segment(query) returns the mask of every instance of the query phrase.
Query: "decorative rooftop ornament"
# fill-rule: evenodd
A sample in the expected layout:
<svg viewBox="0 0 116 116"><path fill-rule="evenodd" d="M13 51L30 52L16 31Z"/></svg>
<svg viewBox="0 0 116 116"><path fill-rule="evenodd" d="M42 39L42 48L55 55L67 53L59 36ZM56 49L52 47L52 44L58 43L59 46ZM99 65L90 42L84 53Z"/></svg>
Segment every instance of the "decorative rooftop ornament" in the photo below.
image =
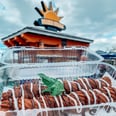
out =
<svg viewBox="0 0 116 116"><path fill-rule="evenodd" d="M49 3L49 7L47 7L45 3L42 1L41 2L41 3L43 10L39 9L40 8L35 7L35 9L39 14L42 18L37 19L39 20L34 21L34 25L37 26L44 26L46 29L54 31L58 31L65 30L66 29L65 25L61 24L60 21L63 17L59 17L58 14L59 9L58 8L54 11L53 9L52 2Z"/></svg>

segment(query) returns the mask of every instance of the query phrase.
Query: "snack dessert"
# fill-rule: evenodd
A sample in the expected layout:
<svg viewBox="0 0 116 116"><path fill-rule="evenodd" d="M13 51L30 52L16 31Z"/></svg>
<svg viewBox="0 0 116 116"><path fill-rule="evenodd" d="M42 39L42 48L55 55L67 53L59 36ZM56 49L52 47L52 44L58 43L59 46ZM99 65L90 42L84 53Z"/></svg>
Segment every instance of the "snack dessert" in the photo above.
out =
<svg viewBox="0 0 116 116"><path fill-rule="evenodd" d="M12 111L32 109L52 108L62 108L72 106L79 106L88 105L105 103L110 102L115 102L116 100L116 88L112 87L112 85L111 81L109 77L104 77L100 79L82 78L77 79L79 80L69 81L66 80L62 81L60 79L61 83L63 83L65 91L62 95L54 96L53 96L48 93L42 93L43 90L47 88L46 86L39 84L41 83L33 82L35 83L29 82L25 83L13 88L14 89L9 89L8 91L3 93L0 105L0 111ZM45 111L45 116L48 116L48 113L49 112L46 112ZM53 112L49 113L51 114L49 116L55 115L51 113L55 113ZM39 112L37 116L41 116L41 112L40 114ZM76 112L74 113L79 113L78 108ZM8 115L10 116L14 115L12 113ZM57 111L56 114L58 113Z"/></svg>
<svg viewBox="0 0 116 116"><path fill-rule="evenodd" d="M89 89L98 89L103 87L107 87L112 85L111 81L109 77L104 77L100 79L84 78L80 78L77 80L71 81L65 80L63 81L59 80L63 83L65 92L63 93L70 94L68 93L78 91L82 89L88 90ZM14 92L16 98L21 98L22 94L22 89L24 92L24 98L28 99L32 99L34 97L32 96L39 97L41 95L48 95L50 94L46 92L44 93L41 92L47 88L47 87L43 85L39 84L41 83L36 82L32 83L28 82L20 86L14 87ZM2 99L5 100L12 99L12 93L13 93L10 89L9 91L3 93L2 95Z"/></svg>
<svg viewBox="0 0 116 116"><path fill-rule="evenodd" d="M104 87L100 89L92 89L94 90L89 89L89 90L82 89L79 91L72 92L69 94L63 94L59 96L43 95L45 96L36 97L32 96L34 97L32 99L26 98L24 98L24 94L21 98L15 98L13 94L13 98L9 100L2 100L1 103L1 109L6 110L10 109L11 110L19 110L24 109L22 110L31 109L35 109L48 108L46 107L53 108L60 107L77 106L86 105L97 104L111 102L116 102L116 88L112 87Z"/></svg>

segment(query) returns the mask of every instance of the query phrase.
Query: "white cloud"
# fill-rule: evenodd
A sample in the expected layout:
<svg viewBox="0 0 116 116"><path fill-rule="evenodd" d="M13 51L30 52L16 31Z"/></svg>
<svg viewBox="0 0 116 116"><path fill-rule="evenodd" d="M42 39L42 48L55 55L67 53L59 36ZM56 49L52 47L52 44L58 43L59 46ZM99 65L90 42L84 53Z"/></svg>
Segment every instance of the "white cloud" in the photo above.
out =
<svg viewBox="0 0 116 116"><path fill-rule="evenodd" d="M22 22L20 10L16 8L14 3L10 1L6 0L3 0L5 1L1 1L5 4L5 9L3 13L1 14L1 18L2 18L6 21L10 23L12 23L19 26L24 26L23 22Z"/></svg>
<svg viewBox="0 0 116 116"><path fill-rule="evenodd" d="M95 39L93 43L91 44L90 48L94 50L94 51L99 50L104 50L105 51L113 49L111 48L116 48L116 36L112 36L114 37L107 39L109 38L99 38Z"/></svg>
<svg viewBox="0 0 116 116"><path fill-rule="evenodd" d="M49 0L24 0L32 6L36 6L41 8L41 1L43 1L47 4L51 1Z"/></svg>
<svg viewBox="0 0 116 116"><path fill-rule="evenodd" d="M4 17L5 20L11 23L15 23L13 24L22 26L24 25L21 19L21 16L19 11L15 8L14 7L13 11L9 11L8 14L5 14Z"/></svg>
<svg viewBox="0 0 116 116"><path fill-rule="evenodd" d="M67 28L65 32L66 33L73 35L75 35L87 38L94 39L94 43L92 45L91 43L91 48L95 50L100 49L106 50L111 48L116 45L116 20L116 8L114 2L114 0L43 0L46 4L48 7L48 3L51 1L53 2L54 10L58 7L59 9L60 7L58 16L64 16L64 17L61 21L62 23L66 25ZM5 0L1 1L3 2L6 8L6 12L5 10L0 16L2 15L2 18L9 23L15 24L15 26L19 26L18 25L22 26L25 24L22 22L24 22L30 26L36 18L38 18L39 15L33 10L35 6L42 8L41 5L41 0L24 0L27 5L26 9L25 7L26 6L22 4L20 9L19 9L15 6L20 2L18 2L14 0ZM21 12L21 8L23 12L23 16L22 16ZM28 10L30 14L26 14ZM28 21L27 22L27 17L30 20ZM22 17L23 17L23 21L22 21ZM13 29L12 33L14 31ZM24 15L25 13L25 17Z"/></svg>

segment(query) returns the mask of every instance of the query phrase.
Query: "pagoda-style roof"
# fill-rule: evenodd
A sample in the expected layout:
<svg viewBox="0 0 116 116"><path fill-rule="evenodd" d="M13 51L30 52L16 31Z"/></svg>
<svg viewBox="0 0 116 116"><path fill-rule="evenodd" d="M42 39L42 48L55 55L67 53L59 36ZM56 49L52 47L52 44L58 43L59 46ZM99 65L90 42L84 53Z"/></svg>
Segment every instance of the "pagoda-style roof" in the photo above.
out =
<svg viewBox="0 0 116 116"><path fill-rule="evenodd" d="M3 43L9 47L11 47L10 44L13 46L17 46L15 45L16 41L17 43L21 43L20 42L24 44L25 47L25 43L29 42L32 41L30 42L35 42L35 43L41 40L38 40L42 38L42 37L46 38L46 41L48 37L51 38L52 38L51 43L53 43L55 38L57 38L60 40L58 41L63 40L68 40L77 42L86 43L88 44L93 42L93 40L85 38L80 37L67 34L65 34L61 32L56 32L48 30L41 29L36 27L24 27L24 28L9 35L1 39L3 42ZM31 38L28 37L31 35ZM38 36L39 34L39 38Z"/></svg>
<svg viewBox="0 0 116 116"><path fill-rule="evenodd" d="M67 39L71 40L84 42L91 43L93 42L93 40L81 37L71 35L59 32L55 32L47 30L42 29L35 27L26 27L22 29L7 36L1 39L2 41L9 40L11 38L15 38L13 37L18 36L24 33L28 33L26 32L32 33L39 34L47 36L55 37L63 39Z"/></svg>

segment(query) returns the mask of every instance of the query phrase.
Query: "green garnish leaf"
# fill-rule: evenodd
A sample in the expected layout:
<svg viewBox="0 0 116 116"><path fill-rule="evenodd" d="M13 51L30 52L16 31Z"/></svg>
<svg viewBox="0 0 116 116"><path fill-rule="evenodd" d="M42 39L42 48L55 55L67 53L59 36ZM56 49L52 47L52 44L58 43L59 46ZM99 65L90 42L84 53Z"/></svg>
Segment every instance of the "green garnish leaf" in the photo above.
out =
<svg viewBox="0 0 116 116"><path fill-rule="evenodd" d="M42 80L43 84L45 84L47 87L48 88L42 91L43 92L48 92L53 96L61 95L64 90L64 86L63 83L61 83L58 79L50 78L51 77L44 75L46 74L41 73L39 74L38 74Z"/></svg>
<svg viewBox="0 0 116 116"><path fill-rule="evenodd" d="M56 81L54 85L52 86L52 90L51 95L56 96L57 95L61 95L64 90L64 86L60 81Z"/></svg>
<svg viewBox="0 0 116 116"><path fill-rule="evenodd" d="M49 77L42 73L41 73L39 74L38 74L42 80L43 83L47 86L52 86L56 81L56 79L52 78Z"/></svg>

